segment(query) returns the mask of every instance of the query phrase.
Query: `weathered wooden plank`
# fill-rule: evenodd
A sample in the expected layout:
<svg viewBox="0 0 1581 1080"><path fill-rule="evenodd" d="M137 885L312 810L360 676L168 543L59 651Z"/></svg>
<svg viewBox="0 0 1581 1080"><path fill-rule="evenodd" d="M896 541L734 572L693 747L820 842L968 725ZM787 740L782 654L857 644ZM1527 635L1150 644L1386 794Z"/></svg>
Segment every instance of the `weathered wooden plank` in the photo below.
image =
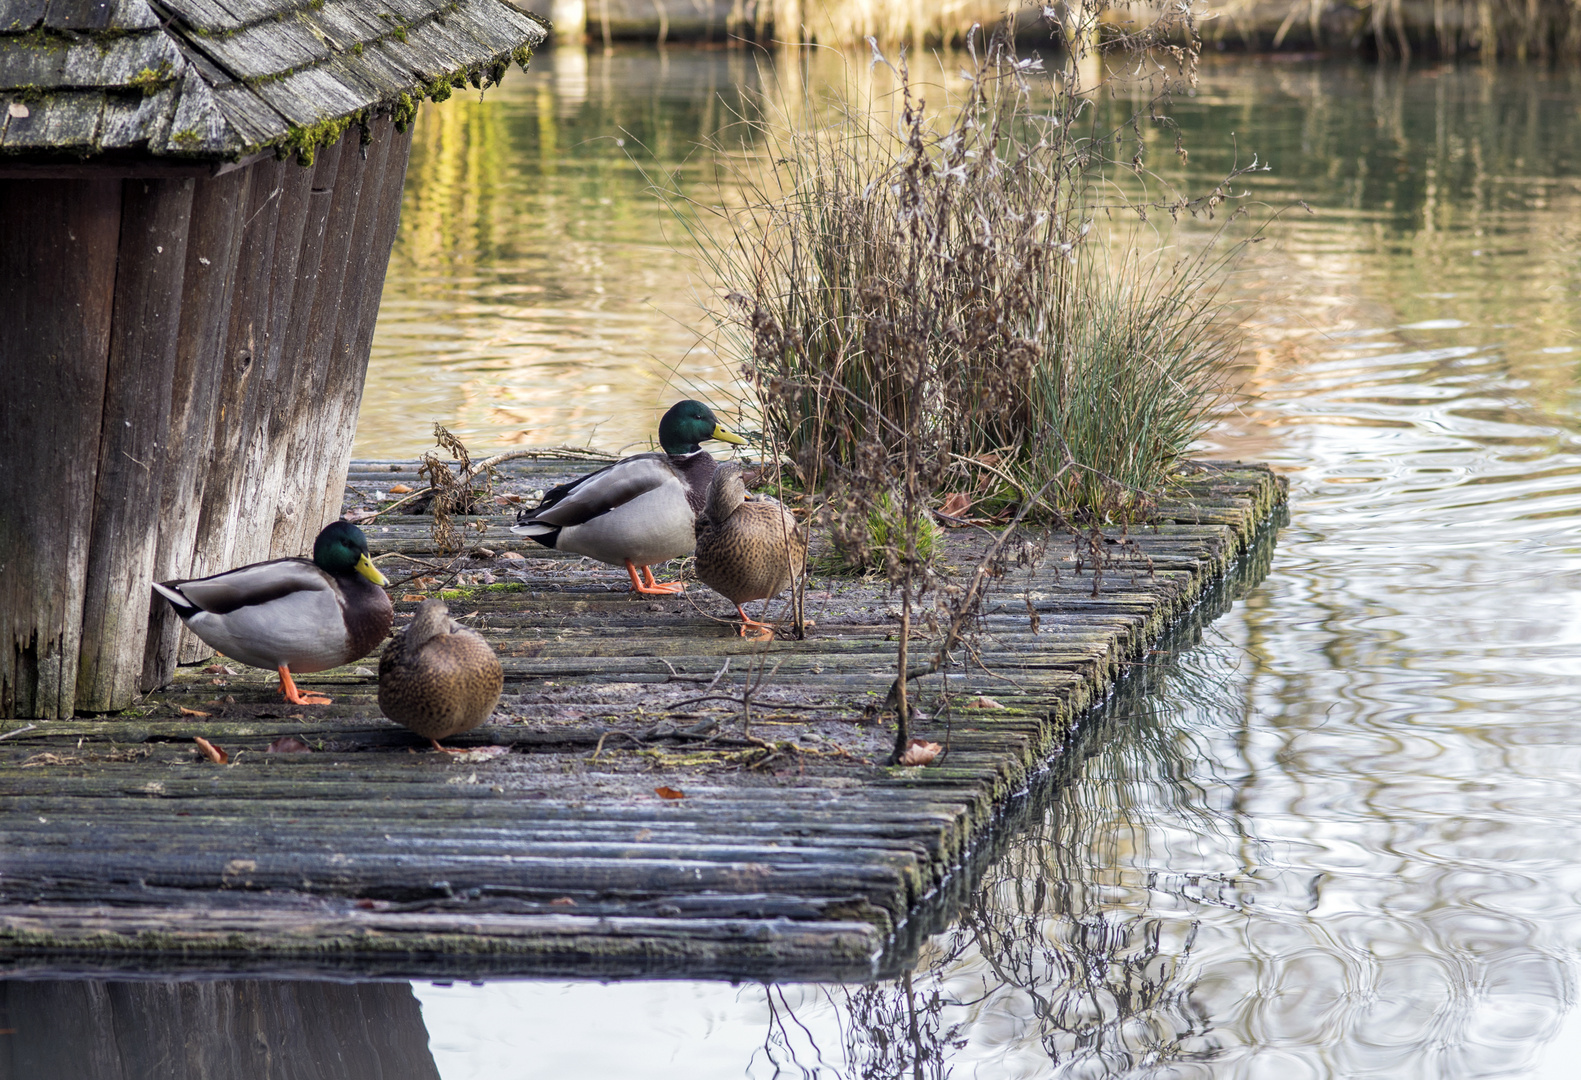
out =
<svg viewBox="0 0 1581 1080"><path fill-rule="evenodd" d="M280 339L276 387L259 437L266 442L266 468L254 482L254 490L266 490L275 508L270 518L258 522L267 556L304 554L323 522L314 522L308 545L303 547L305 493L292 483L292 476L300 468L301 432L311 414L321 407L318 400L321 359L305 349L322 274L323 255L335 179L345 140L321 151L312 167L297 170L309 174L298 253L293 267L289 314L279 329Z"/></svg>
<svg viewBox="0 0 1581 1080"><path fill-rule="evenodd" d="M0 358L10 409L32 422L0 425L0 506L0 549L10 554L0 576L0 716L70 716L74 710L82 614L111 332L117 246L120 238L121 185L114 181L64 181L48 184L0 180L0 310ZM50 477L48 498L34 488L38 477Z"/></svg>
<svg viewBox="0 0 1581 1080"><path fill-rule="evenodd" d="M48 6L48 0L0 0L0 29L9 32L20 32L33 28L43 20Z"/></svg>
<svg viewBox="0 0 1581 1080"><path fill-rule="evenodd" d="M85 91L57 91L47 98L27 105L28 113L24 117L8 111L0 144L10 151L45 149L55 152L72 151L89 151L97 147L97 137L106 97L102 90Z"/></svg>
<svg viewBox="0 0 1581 1080"><path fill-rule="evenodd" d="M173 388L193 179L124 181L112 328L83 611L84 625L94 631L83 635L75 699L79 710L108 711L130 705L141 674L151 593L148 587L157 545L163 466Z"/></svg>
<svg viewBox="0 0 1581 1080"><path fill-rule="evenodd" d="M250 187L250 170L239 170L220 176L195 181L184 274L185 296L181 307L168 424L164 442L159 527L151 581L192 577L194 551L225 368L225 338ZM167 683L175 671L183 625L169 603L151 603L141 687L145 691Z"/></svg>
<svg viewBox="0 0 1581 1080"><path fill-rule="evenodd" d="M864 921L879 941L945 876L1082 708L1095 699L1227 561L1204 545L1188 573L1109 571L1099 596L1058 557L1037 571L1003 578L974 644L973 667L948 673L955 708L934 705L938 677L917 686L932 717L919 719L915 733L948 745L924 770L880 766L890 736L860 718L862 703L880 700L893 676L891 601L872 583L830 582L816 635L806 642L745 643L695 613L687 601L612 594L580 563L533 559L533 589L453 594L503 655L509 678L501 715L458 742L510 746L511 752L472 762L420 751L410 733L375 719L371 678L351 668L303 679L335 688L337 703L282 717L262 673L182 674L176 691L149 703L163 714L105 722L49 721L0 742L0 785L9 795L0 824L0 936L38 933L3 905L24 893L49 907L51 947L71 949L92 924L97 949L143 949L74 899L178 913L225 901L251 916L287 905L296 921L259 937L256 948L279 956L326 947L366 948L329 929L353 898L427 921L451 912L481 921L468 946L428 928L376 947L521 950L511 970L543 970L545 954L584 956L665 948L721 916L738 920L737 932L708 946L757 971L772 970L794 951L762 936L779 926L793 937L825 920ZM586 928L646 917L658 924L629 940L604 932L547 942L536 920L573 911ZM733 701L761 661L776 668L756 694L751 742ZM186 739L202 731L233 755L224 768L199 759ZM165 922L169 941L202 950L208 938L177 920ZM271 755L264 747L287 732L312 744L309 754ZM1245 513L1223 546L1238 553L1251 530ZM215 714L198 720L170 715L181 701ZM783 754L778 772L752 771L750 761ZM966 708L982 692L1012 708ZM684 799L662 799L655 786L684 786Z"/></svg>
<svg viewBox="0 0 1581 1080"><path fill-rule="evenodd" d="M287 355L285 348L296 299L304 233L308 224L314 170L286 162L278 175L279 209L268 281L258 324L258 350L254 362L242 473L235 510L237 531L228 568L301 552L273 552L271 546L274 520L282 495L278 480L285 466L281 459L277 415L294 392L295 358Z"/></svg>
<svg viewBox="0 0 1581 1080"><path fill-rule="evenodd" d="M84 31L102 30L108 26L117 6L114 0L51 0L46 20L52 28L67 30Z"/></svg>
<svg viewBox="0 0 1581 1080"><path fill-rule="evenodd" d="M190 39L194 46L238 79L247 80L260 79L325 59L331 54L329 48L294 18L277 21L270 20L250 26L236 33L221 36L195 35Z"/></svg>
<svg viewBox="0 0 1581 1080"><path fill-rule="evenodd" d="M99 136L99 146L104 149L122 149L145 146L160 147L169 134L172 111L178 111L182 99L177 86L170 86L151 95L110 95L106 98ZM201 80L189 72L183 83Z"/></svg>
<svg viewBox="0 0 1581 1080"><path fill-rule="evenodd" d="M224 347L222 380L217 392L213 453L208 468L191 570L192 576L206 576L242 564L234 558L247 463L244 448L252 430L267 343L269 291L280 206L288 166L283 162L265 159L248 168L249 188ZM188 632L182 638L181 661L188 662L210 655L213 651Z"/></svg>
<svg viewBox="0 0 1581 1080"><path fill-rule="evenodd" d="M347 376L333 352L335 327L341 314L348 272L353 258L358 200L367 164L360 151L360 132L352 129L318 163L314 198L327 201L312 304L301 319L301 342L296 346L302 359L296 406L288 424L287 470L282 482L290 500L277 517L273 546L276 551L307 551L321 526L336 516L339 508L325 506L324 475L337 469L339 461L326 461L323 422L329 388Z"/></svg>
<svg viewBox="0 0 1581 1080"><path fill-rule="evenodd" d="M399 133L387 116L371 120L367 167L358 196L353 245L360 257L351 261L343 293L341 316L335 328L323 416L319 426L322 451L320 458L324 487L321 512L327 516L339 512L379 305L389 257L399 225L404 178L411 147L412 129Z"/></svg>

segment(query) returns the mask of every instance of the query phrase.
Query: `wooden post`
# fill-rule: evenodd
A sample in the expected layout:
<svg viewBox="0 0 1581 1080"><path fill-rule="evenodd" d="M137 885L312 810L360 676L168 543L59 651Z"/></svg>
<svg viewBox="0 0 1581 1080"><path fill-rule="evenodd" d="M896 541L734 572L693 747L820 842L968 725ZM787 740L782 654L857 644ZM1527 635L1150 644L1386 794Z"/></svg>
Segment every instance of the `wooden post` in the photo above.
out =
<svg viewBox="0 0 1581 1080"><path fill-rule="evenodd" d="M111 328L121 214L121 182L113 180L65 180L42 183L0 179L0 340L0 376L8 397L7 420L0 431L0 625L0 716L61 717L73 713L82 615Z"/></svg>
<svg viewBox="0 0 1581 1080"><path fill-rule="evenodd" d="M83 613L83 629L75 707L98 712L130 705L140 680L160 518L162 475L175 368L193 179L124 180L112 326Z"/></svg>

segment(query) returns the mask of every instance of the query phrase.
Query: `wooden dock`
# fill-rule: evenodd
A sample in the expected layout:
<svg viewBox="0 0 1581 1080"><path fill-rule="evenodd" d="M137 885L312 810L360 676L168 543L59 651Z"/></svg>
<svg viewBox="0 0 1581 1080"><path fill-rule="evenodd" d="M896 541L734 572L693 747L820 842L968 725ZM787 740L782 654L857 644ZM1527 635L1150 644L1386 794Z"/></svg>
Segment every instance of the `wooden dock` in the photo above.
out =
<svg viewBox="0 0 1581 1080"><path fill-rule="evenodd" d="M506 690L492 723L453 742L479 750L442 755L378 715L373 658L298 682L335 698L331 706L289 707L273 692L273 675L218 661L182 668L173 684L114 717L7 722L0 743L0 973L169 971L338 972L363 975L639 974L864 978L905 951L997 817L1096 702L1255 544L1266 550L1284 486L1265 467L1203 461L1181 478L1149 525L1132 528L1099 580L1061 535L996 582L962 665L921 682L920 735L947 748L926 768L883 767L893 730L874 715L894 675L895 603L877 583L819 575L808 591L809 639L755 643L732 635L729 604L697 584L678 598L631 595L623 572L538 548L506 531L506 515L470 519L471 558L436 555L426 517L388 517L366 526L377 561L394 583L398 626L422 596L438 594L494 643L506 670ZM347 507L369 506L398 482L418 487L411 463L357 463L350 474ZM587 468L584 463L512 463L502 492L525 495ZM987 542L980 530L951 531L947 554L969 566ZM220 765L198 751L197 735L228 753Z"/></svg>

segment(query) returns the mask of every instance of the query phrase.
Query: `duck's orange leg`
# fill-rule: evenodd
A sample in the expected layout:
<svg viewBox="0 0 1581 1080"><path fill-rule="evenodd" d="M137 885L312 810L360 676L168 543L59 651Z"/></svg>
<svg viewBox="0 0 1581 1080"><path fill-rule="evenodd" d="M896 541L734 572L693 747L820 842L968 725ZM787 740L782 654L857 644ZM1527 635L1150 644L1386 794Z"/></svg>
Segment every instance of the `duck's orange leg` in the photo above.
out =
<svg viewBox="0 0 1581 1080"><path fill-rule="evenodd" d="M773 638L776 627L772 624L757 621L748 616L741 604L737 604L737 610L743 621L738 628L738 635L746 638L748 629L751 628L754 632L753 636L763 639Z"/></svg>
<svg viewBox="0 0 1581 1080"><path fill-rule="evenodd" d="M685 587L683 583L661 583L657 582L648 566L644 565L640 569L646 580L646 585L639 575L639 568L629 560L625 560L625 566L631 578L633 591L642 594L654 594L671 595L684 592Z"/></svg>
<svg viewBox="0 0 1581 1080"><path fill-rule="evenodd" d="M298 690L286 665L282 664L277 667L280 679L280 685L279 690L289 703L297 705L306 705L327 704L331 703L331 699L324 695L313 693L304 694Z"/></svg>

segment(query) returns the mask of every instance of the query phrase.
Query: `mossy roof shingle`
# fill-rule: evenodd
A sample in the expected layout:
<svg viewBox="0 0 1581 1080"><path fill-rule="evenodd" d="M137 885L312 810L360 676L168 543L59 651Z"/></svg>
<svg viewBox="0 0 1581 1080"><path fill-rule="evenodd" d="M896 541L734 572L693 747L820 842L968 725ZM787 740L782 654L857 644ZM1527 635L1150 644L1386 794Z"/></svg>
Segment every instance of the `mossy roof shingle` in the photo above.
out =
<svg viewBox="0 0 1581 1080"><path fill-rule="evenodd" d="M326 141L368 110L409 111L416 96L446 96L448 87L497 82L512 59L521 62L546 36L543 24L502 0L0 0L0 159L117 156L232 160L266 148L309 147Z"/></svg>

